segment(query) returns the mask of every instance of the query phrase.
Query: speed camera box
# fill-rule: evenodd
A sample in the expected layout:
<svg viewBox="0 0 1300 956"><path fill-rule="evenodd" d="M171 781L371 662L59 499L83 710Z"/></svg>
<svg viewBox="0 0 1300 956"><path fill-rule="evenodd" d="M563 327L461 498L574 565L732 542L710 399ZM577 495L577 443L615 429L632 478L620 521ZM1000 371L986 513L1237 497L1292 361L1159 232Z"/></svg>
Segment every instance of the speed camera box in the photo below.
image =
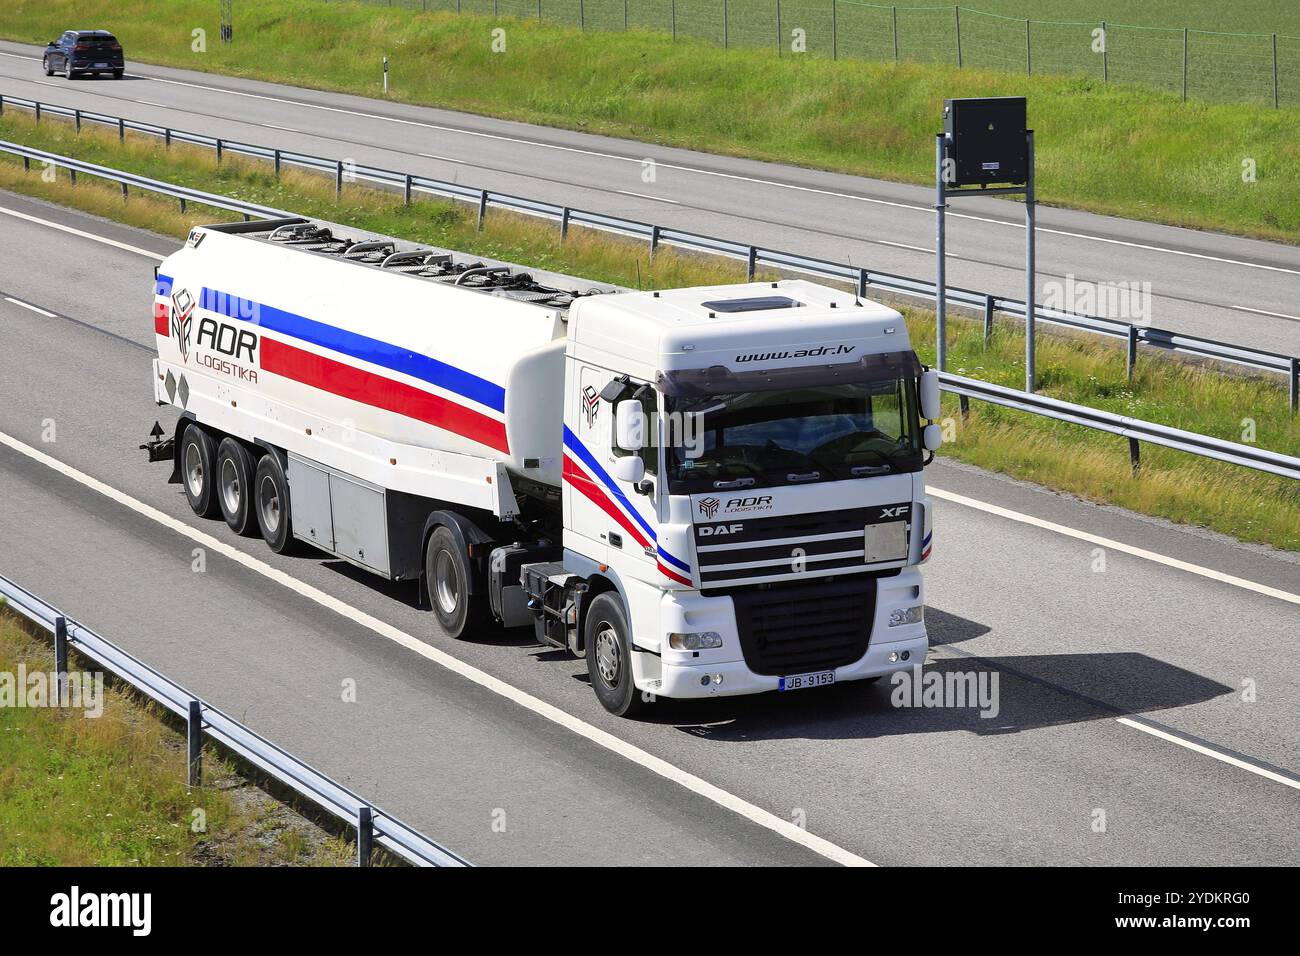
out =
<svg viewBox="0 0 1300 956"><path fill-rule="evenodd" d="M948 186L953 187L987 184L1024 184L1028 179L1028 152L1026 136L1027 109L1025 97L947 98L944 107L944 124L947 158L951 161Z"/></svg>

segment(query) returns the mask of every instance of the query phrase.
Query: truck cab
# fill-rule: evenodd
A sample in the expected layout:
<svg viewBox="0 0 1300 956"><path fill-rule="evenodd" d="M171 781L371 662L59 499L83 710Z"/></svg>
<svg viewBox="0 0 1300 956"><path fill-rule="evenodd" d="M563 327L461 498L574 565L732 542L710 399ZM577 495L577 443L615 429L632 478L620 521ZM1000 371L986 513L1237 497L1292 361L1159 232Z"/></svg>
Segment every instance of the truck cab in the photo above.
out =
<svg viewBox="0 0 1300 956"><path fill-rule="evenodd" d="M691 698L810 688L845 680L868 679L921 664L927 652L920 565L929 557L931 512L921 469L938 441L938 428L922 422L938 415L937 380L920 367L899 312L811 282L795 280L592 297L575 303L569 315L565 373L562 570L548 564L547 581L577 595L576 608L552 615L551 638L587 655L593 687L608 710L627 714L657 696Z"/></svg>

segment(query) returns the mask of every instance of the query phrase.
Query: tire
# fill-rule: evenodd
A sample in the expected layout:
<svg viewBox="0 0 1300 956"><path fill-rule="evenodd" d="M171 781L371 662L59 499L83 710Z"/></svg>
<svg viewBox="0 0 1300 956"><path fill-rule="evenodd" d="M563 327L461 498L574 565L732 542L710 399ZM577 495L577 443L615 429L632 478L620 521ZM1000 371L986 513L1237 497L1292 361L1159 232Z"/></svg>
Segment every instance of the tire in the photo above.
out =
<svg viewBox="0 0 1300 956"><path fill-rule="evenodd" d="M460 638L486 624L485 602L482 588L476 588L472 594L470 588L474 571L451 531L446 526L438 526L433 531L426 546L425 565L425 581L431 606L442 627L451 638Z"/></svg>
<svg viewBox="0 0 1300 956"><path fill-rule="evenodd" d="M188 501L195 514L203 518L215 518L220 509L212 478L215 472L216 443L210 434L200 425L190 424L184 431L181 441L180 455L182 484Z"/></svg>
<svg viewBox="0 0 1300 956"><path fill-rule="evenodd" d="M221 440L217 450L214 474L214 489L223 517L231 529L240 535L249 535L257 532L259 526L252 500L253 475L256 465L253 456L243 444L234 438L226 437Z"/></svg>
<svg viewBox="0 0 1300 956"><path fill-rule="evenodd" d="M291 504L289 483L277 455L272 452L262 455L254 470L249 506L256 516L257 525L263 538L272 551L278 554L289 554L295 546L291 523Z"/></svg>
<svg viewBox="0 0 1300 956"><path fill-rule="evenodd" d="M124 75L124 70L114 70L112 75L115 80L121 80Z"/></svg>
<svg viewBox="0 0 1300 956"><path fill-rule="evenodd" d="M592 687L602 706L612 714L622 717L633 716L645 708L646 702L633 683L631 660L631 632L622 602L615 591L599 594L591 603L587 611L584 627L584 637L588 670Z"/></svg>
<svg viewBox="0 0 1300 956"><path fill-rule="evenodd" d="M70 81L74 80L76 75L71 66L70 60L65 63L64 76L66 80Z"/></svg>
<svg viewBox="0 0 1300 956"><path fill-rule="evenodd" d="M55 73L50 66L48 56L42 58L42 66L45 76L50 77Z"/></svg>

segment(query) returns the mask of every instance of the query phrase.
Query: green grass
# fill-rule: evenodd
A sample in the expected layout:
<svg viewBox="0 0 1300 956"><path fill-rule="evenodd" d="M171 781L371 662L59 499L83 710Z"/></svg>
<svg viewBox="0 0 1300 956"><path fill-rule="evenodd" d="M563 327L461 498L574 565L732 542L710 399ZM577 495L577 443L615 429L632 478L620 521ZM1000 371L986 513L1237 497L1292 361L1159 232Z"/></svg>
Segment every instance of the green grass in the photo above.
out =
<svg viewBox="0 0 1300 956"><path fill-rule="evenodd" d="M916 183L932 180L932 141L945 96L1027 94L1038 147L1038 185L1041 201L1103 213L1300 242L1300 147L1295 110L1238 104L1180 103L1176 95L1079 76L1033 76L921 63L887 64L796 55L776 59L767 48L719 50L712 43L640 31L583 33L552 23L506 20L507 52L491 52L492 19L312 0L267 0L238 7L235 43L217 43L216 5L208 0L175 0L165 5L137 0L13 0L0 10L0 35L42 43L73 22L94 22L118 31L132 59L376 96L380 95L380 57L391 56L392 98L643 140ZM191 30L208 30L207 52L191 51ZM1254 162L1256 181L1242 182L1245 160Z"/></svg>
<svg viewBox="0 0 1300 956"><path fill-rule="evenodd" d="M190 792L186 785L186 757L183 737L164 722L156 705L110 684L106 689L102 715L88 718L79 710L0 707L0 866L147 866L295 864L340 865L348 863L348 844L340 839L304 836L315 832L304 820L239 779L228 764L209 753L205 757L205 787ZM28 674L49 672L54 664L51 645L34 637L0 603L0 672L16 674L21 663ZM196 810L206 815L204 832L193 832ZM69 666L76 672L91 669L74 656Z"/></svg>
<svg viewBox="0 0 1300 956"><path fill-rule="evenodd" d="M68 122L9 115L0 120L0 133L51 151L386 234L623 285L662 288L743 280L743 266L733 261L663 250L651 260L644 244L578 228L560 245L556 225L510 214L489 213L484 232L476 231L472 209L423 199L406 208L398 195L350 185L336 202L332 181L315 174L288 172L277 181L266 162L234 159L215 168L211 153L178 145L167 151L156 139L132 135L122 147L113 133L89 128L78 136ZM1141 474L1131 475L1124 439L973 402L970 418L961 419L954 399L948 399L951 440L942 454L1097 501L1108 502L1175 521L1206 526L1246 540L1300 551L1300 488L1297 483L1153 447L1144 447ZM1042 391L1057 397L1235 441L1243 440L1244 419L1253 420L1258 445L1291 454L1300 453L1300 418L1290 416L1280 379L1225 374L1143 352L1132 384L1127 381L1123 348L1093 339L1043 335L1038 346ZM25 192L180 238L197 222L226 220L230 215L193 208L183 217L175 204L136 194L124 203L116 187L83 178L74 190L63 177L51 184L9 160L0 162L0 187ZM1006 321L985 346L978 322L951 319L950 369L996 383L1018 386L1023 380L1023 336L1018 322ZM933 314L923 309L904 308L915 347L924 360L934 361Z"/></svg>

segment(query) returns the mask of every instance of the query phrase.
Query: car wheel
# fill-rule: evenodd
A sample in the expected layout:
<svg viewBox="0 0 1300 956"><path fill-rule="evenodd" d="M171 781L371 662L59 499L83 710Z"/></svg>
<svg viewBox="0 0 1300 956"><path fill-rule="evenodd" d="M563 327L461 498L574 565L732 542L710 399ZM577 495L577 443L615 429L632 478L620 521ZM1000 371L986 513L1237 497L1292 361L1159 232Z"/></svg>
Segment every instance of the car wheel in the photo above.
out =
<svg viewBox="0 0 1300 956"><path fill-rule="evenodd" d="M255 464L252 454L242 443L230 436L222 439L218 447L215 467L216 491L223 516L231 529L241 536L256 532L258 526L252 499L253 475Z"/></svg>
<svg viewBox="0 0 1300 956"><path fill-rule="evenodd" d="M42 66L44 73L47 77L52 76L54 72L50 66L48 57L43 57Z"/></svg>
<svg viewBox="0 0 1300 956"><path fill-rule="evenodd" d="M200 425L192 424L185 428L181 443L180 455L182 484L188 501L195 514L203 518L215 517L220 509L213 480L216 445L211 435Z"/></svg>
<svg viewBox="0 0 1300 956"><path fill-rule="evenodd" d="M608 591L597 596L587 609L584 633L588 669L592 687L603 708L617 716L632 716L645 708L646 700L633 684L631 653L631 634L623 604L617 593Z"/></svg>
<svg viewBox="0 0 1300 956"><path fill-rule="evenodd" d="M124 75L124 70L113 70L113 78L117 80L121 80Z"/></svg>
<svg viewBox="0 0 1300 956"><path fill-rule="evenodd" d="M257 520L262 536L272 551L278 554L288 554L294 549L296 539L292 536L290 488L287 479L276 453L267 453L258 461L253 477L251 506L256 510Z"/></svg>

